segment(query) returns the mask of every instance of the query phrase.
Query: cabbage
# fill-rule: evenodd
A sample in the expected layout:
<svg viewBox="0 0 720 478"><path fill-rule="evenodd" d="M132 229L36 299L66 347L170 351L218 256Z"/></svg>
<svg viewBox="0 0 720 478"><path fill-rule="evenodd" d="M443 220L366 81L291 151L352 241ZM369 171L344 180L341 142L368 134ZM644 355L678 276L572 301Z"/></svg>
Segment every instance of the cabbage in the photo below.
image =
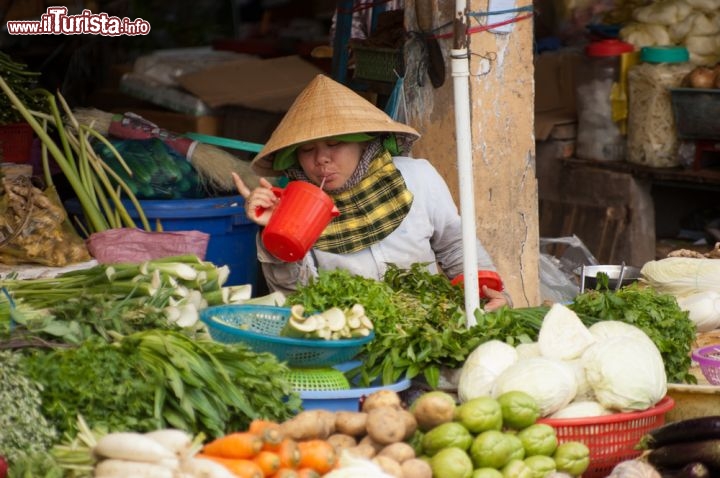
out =
<svg viewBox="0 0 720 478"><path fill-rule="evenodd" d="M595 339L574 311L562 304L555 303L545 315L539 332L537 341L542 356L564 360L568 360L580 357L582 353Z"/></svg>
<svg viewBox="0 0 720 478"><path fill-rule="evenodd" d="M662 358L655 344L648 338L644 340L626 336L616 336L599 341L588 348L582 356L588 382L592 388L598 402L607 408L622 411L636 411L645 410L652 407L664 397L667 391L667 378Z"/></svg>
<svg viewBox="0 0 720 478"><path fill-rule="evenodd" d="M594 392L587 379L583 362L580 358L572 360L566 361L567 364L571 366L575 374L577 385L576 396L575 394L574 401L583 400L594 400Z"/></svg>
<svg viewBox="0 0 720 478"><path fill-rule="evenodd" d="M660 260L650 261L644 264L641 270L641 276L655 290L662 293L667 293L679 297L687 296L698 292L709 291L715 291L720 293L720 281L716 278L720 277L720 260L710 259L675 257L670 257Z"/></svg>
<svg viewBox="0 0 720 478"><path fill-rule="evenodd" d="M463 364L458 382L458 397L461 403L480 396L489 396L494 382L498 375L518 360L518 355L516 349L510 345L499 340L489 340L476 347L468 356Z"/></svg>
<svg viewBox="0 0 720 478"><path fill-rule="evenodd" d="M577 390L577 381L572 367L564 361L545 357L531 357L519 360L502 372L496 379L492 391L492 395L495 399L504 393L512 391L523 391L536 399L542 416L548 416L567 405L575 398Z"/></svg>
<svg viewBox="0 0 720 478"><path fill-rule="evenodd" d="M677 300L680 309L689 313L689 318L696 326L698 332L707 332L720 327L720 293L713 291L705 291L683 297L678 297Z"/></svg>
<svg viewBox="0 0 720 478"><path fill-rule="evenodd" d="M583 400L585 401L574 401L551 415L549 418L558 419L593 417L611 414L612 412L604 407L598 401Z"/></svg>
<svg viewBox="0 0 720 478"><path fill-rule="evenodd" d="M533 357L541 356L539 345L537 342L520 343L515 347L518 355L518 359Z"/></svg>
<svg viewBox="0 0 720 478"><path fill-rule="evenodd" d="M603 320L590 325L589 330L597 341L612 337L621 336L633 337L642 340L650 339L649 338L646 333L641 329L629 323L615 320Z"/></svg>

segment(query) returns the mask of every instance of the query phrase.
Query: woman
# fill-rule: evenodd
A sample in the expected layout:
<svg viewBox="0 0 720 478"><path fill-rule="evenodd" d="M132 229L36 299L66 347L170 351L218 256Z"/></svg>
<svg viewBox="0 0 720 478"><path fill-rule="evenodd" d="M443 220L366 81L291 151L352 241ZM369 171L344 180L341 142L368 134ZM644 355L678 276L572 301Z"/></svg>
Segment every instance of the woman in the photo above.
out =
<svg viewBox="0 0 720 478"><path fill-rule="evenodd" d="M389 264L408 269L413 263L427 263L430 271L443 273L451 280L463 272L463 260L460 216L445 181L428 161L401 156L420 135L412 128L395 121L352 90L323 75L318 75L299 95L252 164L253 170L261 176L260 186L251 191L236 174L234 178L239 192L244 198L248 218L262 226L266 225L278 200L264 176L286 175L290 180L308 181L320 187L331 196L341 214L331 221L311 250L302 260L290 263L279 260L266 250L259 237L257 241L258 256L269 289L287 294L296 289L298 283L305 284L321 270L345 269L354 274L381 280ZM483 287L481 291L489 300L484 308L489 311L509 304L509 297L502 292ZM488 253L478 241L478 270L495 270L494 265Z"/></svg>

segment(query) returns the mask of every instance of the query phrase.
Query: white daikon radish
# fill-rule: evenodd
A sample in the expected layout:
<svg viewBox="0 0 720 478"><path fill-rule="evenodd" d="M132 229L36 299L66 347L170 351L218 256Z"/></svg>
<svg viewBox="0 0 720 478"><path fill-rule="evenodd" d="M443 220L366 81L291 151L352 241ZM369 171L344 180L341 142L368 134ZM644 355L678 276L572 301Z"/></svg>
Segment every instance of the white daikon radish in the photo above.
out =
<svg viewBox="0 0 720 478"><path fill-rule="evenodd" d="M101 461L95 466L93 478L126 478L130 477L139 478L174 478L174 471L161 465L155 463L143 462L115 459L106 459Z"/></svg>
<svg viewBox="0 0 720 478"><path fill-rule="evenodd" d="M92 451L96 456L121 460L155 463L165 460L171 460L176 459L175 454L156 441L140 433L128 432L114 432L100 438Z"/></svg>
<svg viewBox="0 0 720 478"><path fill-rule="evenodd" d="M157 442L173 453L179 456L184 456L189 451L192 444L192 437L185 431L177 429L162 429L145 433L145 436L150 438Z"/></svg>
<svg viewBox="0 0 720 478"><path fill-rule="evenodd" d="M224 466L205 458L194 457L187 460L183 472L187 473L196 478L235 478L235 474L231 472Z"/></svg>

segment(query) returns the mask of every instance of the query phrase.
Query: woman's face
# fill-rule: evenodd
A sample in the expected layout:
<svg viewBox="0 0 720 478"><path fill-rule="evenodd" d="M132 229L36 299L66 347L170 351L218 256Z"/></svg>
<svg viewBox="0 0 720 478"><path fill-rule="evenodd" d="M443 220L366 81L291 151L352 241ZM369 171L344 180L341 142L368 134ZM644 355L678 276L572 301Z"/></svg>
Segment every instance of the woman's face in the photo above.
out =
<svg viewBox="0 0 720 478"><path fill-rule="evenodd" d="M353 142L341 142L328 140L304 144L297 148L297 157L300 165L310 180L318 185L323 185L323 189L334 190L343 186L357 168L365 143Z"/></svg>

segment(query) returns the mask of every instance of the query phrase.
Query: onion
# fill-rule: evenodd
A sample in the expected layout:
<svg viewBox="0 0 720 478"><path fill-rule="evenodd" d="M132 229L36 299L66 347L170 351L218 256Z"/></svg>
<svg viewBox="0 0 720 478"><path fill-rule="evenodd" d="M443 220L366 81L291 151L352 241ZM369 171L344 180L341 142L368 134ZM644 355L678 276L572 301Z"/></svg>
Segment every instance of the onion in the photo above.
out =
<svg viewBox="0 0 720 478"><path fill-rule="evenodd" d="M706 89L714 87L716 76L715 72L713 69L706 66L697 66L688 75L688 79L689 85L693 88L701 88Z"/></svg>

